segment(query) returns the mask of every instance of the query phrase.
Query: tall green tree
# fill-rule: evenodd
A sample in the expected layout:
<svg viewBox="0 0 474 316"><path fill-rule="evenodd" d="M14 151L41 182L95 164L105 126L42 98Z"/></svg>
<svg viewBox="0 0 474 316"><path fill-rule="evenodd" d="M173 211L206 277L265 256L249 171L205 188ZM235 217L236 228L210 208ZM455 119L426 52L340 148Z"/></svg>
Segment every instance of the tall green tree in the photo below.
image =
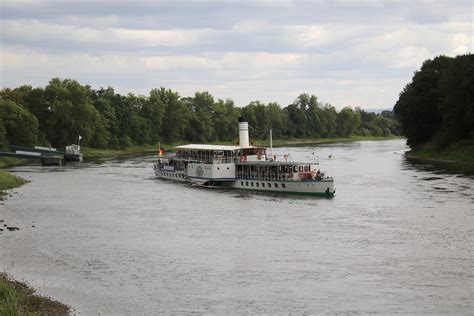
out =
<svg viewBox="0 0 474 316"><path fill-rule="evenodd" d="M169 89L161 88L157 91L161 101L164 105L165 109L161 131L161 134L165 142L172 143L178 141L183 140L186 131L189 127L189 122L188 120L190 116L189 108L182 102L178 93Z"/></svg>
<svg viewBox="0 0 474 316"><path fill-rule="evenodd" d="M439 82L445 69L446 69L452 60L452 58L444 56L439 56L434 59L425 61L419 71L415 72L411 83L407 84L401 93L398 100L395 105L394 110L401 123L403 132L407 138L408 144L416 146L421 143L431 140L436 133L440 130L443 120L442 114L439 108L439 106L442 95L439 89Z"/></svg>
<svg viewBox="0 0 474 316"><path fill-rule="evenodd" d="M238 137L238 127L237 122L240 115L240 108L236 108L233 101L229 99L225 100L226 101L219 99L214 105L214 112L212 117L213 125L213 131L214 133L213 140L226 141L236 140Z"/></svg>
<svg viewBox="0 0 474 316"><path fill-rule="evenodd" d="M38 133L38 122L35 116L32 114L22 106L17 104L13 101L0 99L0 145L4 148L8 145L15 145L32 146L36 145Z"/></svg>
<svg viewBox="0 0 474 316"><path fill-rule="evenodd" d="M337 118L337 136L342 137L349 137L360 125L360 113L353 110L349 107L345 107L338 113Z"/></svg>
<svg viewBox="0 0 474 316"><path fill-rule="evenodd" d="M47 123L46 135L53 145L59 147L64 147L72 143L77 143L80 134L82 137L81 143L87 146L91 141L100 118L100 114L94 107L89 97L88 88L79 84L77 81L68 79L62 80L55 78L49 82L45 89L44 95L48 109L51 113L50 117Z"/></svg>
<svg viewBox="0 0 474 316"><path fill-rule="evenodd" d="M273 137L280 138L286 136L287 131L288 119L279 104L274 102L268 104L266 108L266 114L268 117L269 126L272 130Z"/></svg>
<svg viewBox="0 0 474 316"><path fill-rule="evenodd" d="M214 99L212 95L207 92L196 92L194 98L188 98L182 99L183 103L188 107L189 118L188 116L189 129L187 131L187 139L194 142L202 142L200 143L211 141L213 137L213 123L212 116L214 112Z"/></svg>
<svg viewBox="0 0 474 316"><path fill-rule="evenodd" d="M444 138L447 142L457 140L468 138L474 138L474 54L456 56L452 61L445 69L439 82L439 89L442 99L439 104L439 108L443 118L442 131Z"/></svg>
<svg viewBox="0 0 474 316"><path fill-rule="evenodd" d="M144 118L146 118L150 127L150 134L151 132L150 139L151 143L157 143L160 139L161 128L165 111L165 106L160 98L159 89L151 89L148 101L143 109L141 113Z"/></svg>

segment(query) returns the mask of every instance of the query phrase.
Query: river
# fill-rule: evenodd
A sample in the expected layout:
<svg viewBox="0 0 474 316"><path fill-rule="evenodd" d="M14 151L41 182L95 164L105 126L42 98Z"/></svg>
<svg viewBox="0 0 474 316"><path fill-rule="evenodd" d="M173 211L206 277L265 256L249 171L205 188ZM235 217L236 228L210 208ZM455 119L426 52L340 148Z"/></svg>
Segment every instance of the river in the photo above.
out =
<svg viewBox="0 0 474 316"><path fill-rule="evenodd" d="M107 159L62 167L21 166L11 170L32 182L17 189L0 207L0 219L21 230L0 232L0 267L14 278L27 282L41 294L61 300L81 315L181 313L242 314L364 313L402 314L470 314L474 309L474 177L444 172L427 165L416 165L405 160L403 153L408 149L403 139L386 141L367 141L273 149L278 154L291 153L294 160L319 158L322 167L336 178L336 195L333 199L253 193L229 190L204 189L154 178L152 166L154 156Z"/></svg>

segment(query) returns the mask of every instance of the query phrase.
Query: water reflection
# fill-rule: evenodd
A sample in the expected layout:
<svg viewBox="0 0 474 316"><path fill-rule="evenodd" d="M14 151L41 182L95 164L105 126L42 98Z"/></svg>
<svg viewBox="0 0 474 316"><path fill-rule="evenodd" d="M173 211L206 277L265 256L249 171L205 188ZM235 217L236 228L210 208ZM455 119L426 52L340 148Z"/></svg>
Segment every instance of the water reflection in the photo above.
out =
<svg viewBox="0 0 474 316"><path fill-rule="evenodd" d="M338 195L333 199L268 194L222 189L205 189L153 178L152 166L155 156L107 159L71 166L47 168L36 166L16 167L14 172L33 181L22 187L0 207L0 218L21 229L14 232L0 233L0 265L16 278L26 280L41 293L61 299L83 314L111 314L202 313L223 314L324 313L409 313L468 314L473 308L473 206L474 197L472 176L448 173L406 161L402 153L408 149L402 140L360 142L274 149L276 155L291 152L295 161L316 151L322 170L333 171Z"/></svg>

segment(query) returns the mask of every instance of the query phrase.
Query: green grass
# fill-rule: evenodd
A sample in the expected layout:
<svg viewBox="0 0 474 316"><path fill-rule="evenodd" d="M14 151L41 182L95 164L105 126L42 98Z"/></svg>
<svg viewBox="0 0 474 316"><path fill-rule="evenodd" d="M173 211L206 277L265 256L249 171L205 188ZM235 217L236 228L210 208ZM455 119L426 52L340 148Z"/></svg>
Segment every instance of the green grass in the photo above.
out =
<svg viewBox="0 0 474 316"><path fill-rule="evenodd" d="M83 154L84 158L96 158L116 156L123 155L138 153L158 153L158 144L155 145L136 145L123 148L113 149L100 149L85 147L81 147L81 151ZM169 145L160 145L164 150L168 150L172 147Z"/></svg>
<svg viewBox="0 0 474 316"><path fill-rule="evenodd" d="M374 136L352 136L345 138L313 138L303 139L297 138L275 139L273 141L273 146L276 147L282 146L301 145L319 144L339 142L361 141L364 140L382 140L399 139L403 137L397 136L380 137ZM257 146L269 146L269 140L257 140L252 143Z"/></svg>
<svg viewBox="0 0 474 316"><path fill-rule="evenodd" d="M9 172L5 171L0 171L0 200L3 200L3 197L8 194L2 190L8 190L22 185L28 181L14 175Z"/></svg>
<svg viewBox="0 0 474 316"><path fill-rule="evenodd" d="M439 148L434 142L430 142L422 145L412 150L411 154L418 157L432 159L452 161L462 162L469 163L474 163L474 140L462 140L454 143L444 148Z"/></svg>
<svg viewBox="0 0 474 316"><path fill-rule="evenodd" d="M26 180L16 176L6 171L0 171L0 190L6 190L14 188L19 186L27 182Z"/></svg>
<svg viewBox="0 0 474 316"><path fill-rule="evenodd" d="M81 147L81 151L85 158L100 158L142 153L158 153L158 144L147 144L145 145L137 145L121 148L100 149L87 147ZM361 136L354 136L346 138L315 138L303 139L297 138L277 139L273 140L273 147L283 146L328 143L367 140L377 140L398 139L398 136L381 137ZM6 157L0 157L0 169L20 165L26 164L29 160ZM161 144L161 148L165 150L165 152L171 151L173 147L187 143L188 142L178 142L171 145L169 144ZM252 140L253 145L258 146L265 146L269 147L269 139L263 140ZM217 141L209 143L212 144L234 145L233 141Z"/></svg>
<svg viewBox="0 0 474 316"><path fill-rule="evenodd" d="M10 167L22 165L26 164L29 160L25 159L16 158L10 157L0 157L0 169L8 168Z"/></svg>
<svg viewBox="0 0 474 316"><path fill-rule="evenodd" d="M20 282L10 280L5 274L0 274L0 315L11 316L29 315L33 316L40 315L68 315L69 312L69 308L60 302L54 301L48 298L42 297L34 294L34 290L30 288L25 284Z"/></svg>

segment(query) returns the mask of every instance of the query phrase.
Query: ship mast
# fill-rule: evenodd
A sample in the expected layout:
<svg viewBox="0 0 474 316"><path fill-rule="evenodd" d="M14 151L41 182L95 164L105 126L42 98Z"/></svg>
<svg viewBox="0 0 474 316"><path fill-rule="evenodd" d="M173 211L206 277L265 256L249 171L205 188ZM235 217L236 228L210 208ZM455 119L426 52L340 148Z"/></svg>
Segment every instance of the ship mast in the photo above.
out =
<svg viewBox="0 0 474 316"><path fill-rule="evenodd" d="M270 129L270 152L271 158L273 161L273 152L272 137L272 129Z"/></svg>

